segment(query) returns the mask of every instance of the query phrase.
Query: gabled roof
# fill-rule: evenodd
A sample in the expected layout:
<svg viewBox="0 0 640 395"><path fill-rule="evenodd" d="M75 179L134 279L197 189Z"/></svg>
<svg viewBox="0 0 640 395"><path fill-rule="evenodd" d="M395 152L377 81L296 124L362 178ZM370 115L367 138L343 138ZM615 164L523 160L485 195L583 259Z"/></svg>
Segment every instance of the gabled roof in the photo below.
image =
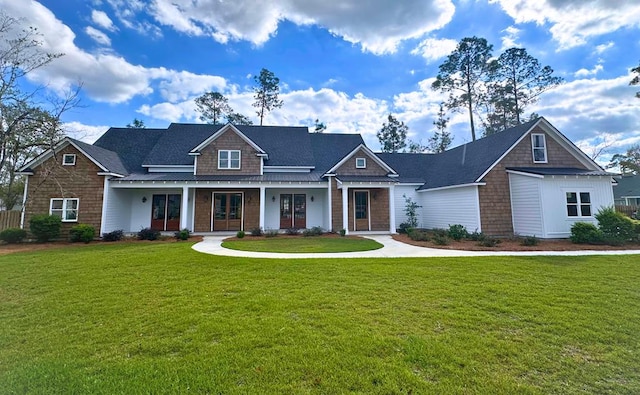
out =
<svg viewBox="0 0 640 395"><path fill-rule="evenodd" d="M259 153L265 153L265 151L252 140L245 135L245 134L232 124L226 124L220 128L212 135L206 139L197 146L190 151L190 154L199 154L200 151L207 146L217 138L227 131L231 131L235 133L243 140Z"/></svg>
<svg viewBox="0 0 640 395"><path fill-rule="evenodd" d="M92 145L83 142L69 137L66 137L55 145L52 149L47 150L37 157L23 166L19 171L27 173L53 156L55 152L59 151L69 145L73 146L95 164L104 173L109 173L120 176L124 176L128 174L127 170L120 159L117 153Z"/></svg>
<svg viewBox="0 0 640 395"><path fill-rule="evenodd" d="M334 165L326 173L333 173L348 160L355 155L358 151L362 150L373 160L381 167L389 173L393 174L397 174L393 168L392 168L367 147L363 142L352 150L348 154L343 157Z"/></svg>
<svg viewBox="0 0 640 395"><path fill-rule="evenodd" d="M617 186L613 187L614 197L617 199L627 197L640 197L640 175L634 175L630 176L623 176L617 180Z"/></svg>
<svg viewBox="0 0 640 395"><path fill-rule="evenodd" d="M360 134L345 134L323 133L313 133L309 134L315 165L315 170L321 174L325 174L343 158L364 142Z"/></svg>
<svg viewBox="0 0 640 395"><path fill-rule="evenodd" d="M167 129L127 128L110 128L107 132L100 137L93 145L117 153L128 173L139 173L143 171L141 167L144 159L146 158L162 136L166 133Z"/></svg>

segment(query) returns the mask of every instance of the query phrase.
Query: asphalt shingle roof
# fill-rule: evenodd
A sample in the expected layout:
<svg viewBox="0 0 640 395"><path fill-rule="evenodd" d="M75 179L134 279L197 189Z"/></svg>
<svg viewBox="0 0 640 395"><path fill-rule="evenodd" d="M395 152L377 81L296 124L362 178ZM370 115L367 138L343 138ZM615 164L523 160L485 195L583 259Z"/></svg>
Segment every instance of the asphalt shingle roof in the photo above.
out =
<svg viewBox="0 0 640 395"><path fill-rule="evenodd" d="M143 161L159 140L166 131L166 129L147 129L125 128L110 128L107 132L100 137L93 145L117 153L122 163L127 170L126 174L145 171L141 167Z"/></svg>
<svg viewBox="0 0 640 395"><path fill-rule="evenodd" d="M122 175L128 174L128 171L122 162L121 159L117 153L97 146L88 144L81 141L69 138L69 139L87 154L99 163L110 172Z"/></svg>
<svg viewBox="0 0 640 395"><path fill-rule="evenodd" d="M633 176L624 176L620 178L616 179L618 185L613 188L614 196L617 199L624 197L640 197L640 175L635 175Z"/></svg>

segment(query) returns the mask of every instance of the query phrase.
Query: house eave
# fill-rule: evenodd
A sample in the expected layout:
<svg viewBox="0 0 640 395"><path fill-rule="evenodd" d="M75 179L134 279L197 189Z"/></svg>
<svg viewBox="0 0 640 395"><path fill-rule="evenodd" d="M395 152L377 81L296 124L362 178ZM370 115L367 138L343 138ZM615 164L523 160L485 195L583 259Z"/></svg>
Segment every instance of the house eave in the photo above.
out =
<svg viewBox="0 0 640 395"><path fill-rule="evenodd" d="M475 183L471 183L454 185L440 187L425 189L418 190L417 192L426 192L442 190L458 188L474 186L483 186L487 184L484 182L473 182Z"/></svg>

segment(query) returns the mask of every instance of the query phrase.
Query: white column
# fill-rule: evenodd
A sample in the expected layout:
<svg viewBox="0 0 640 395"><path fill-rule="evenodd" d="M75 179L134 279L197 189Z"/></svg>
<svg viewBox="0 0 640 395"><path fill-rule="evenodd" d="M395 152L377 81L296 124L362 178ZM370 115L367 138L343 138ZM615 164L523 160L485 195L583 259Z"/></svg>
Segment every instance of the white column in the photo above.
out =
<svg viewBox="0 0 640 395"><path fill-rule="evenodd" d="M349 234L348 224L349 226L348 217L348 188L347 186L343 184L342 189L342 199L343 221L343 227L345 230L346 234Z"/></svg>
<svg viewBox="0 0 640 395"><path fill-rule="evenodd" d="M392 234L396 233L396 225L395 210L394 185L391 185L388 190L389 192L389 209L390 227L390 231Z"/></svg>
<svg viewBox="0 0 640 395"><path fill-rule="evenodd" d="M180 224L180 230L184 229L188 227L188 195L189 189L187 186L183 186L182 191L181 207Z"/></svg>
<svg viewBox="0 0 640 395"><path fill-rule="evenodd" d="M264 186L260 186L259 201L259 227L263 229L265 229L265 202L266 194L265 192L266 190Z"/></svg>
<svg viewBox="0 0 640 395"><path fill-rule="evenodd" d="M332 177L328 177L328 200L327 198L328 206L328 229L329 231L333 230L332 219L332 183L333 179ZM339 231L339 228L338 230L335 231Z"/></svg>
<svg viewBox="0 0 640 395"><path fill-rule="evenodd" d="M20 227L22 229L24 229L25 213L26 209L26 205L28 194L28 188L29 176L25 176L25 181L23 197L21 214Z"/></svg>
<svg viewBox="0 0 640 395"><path fill-rule="evenodd" d="M105 176L103 187L102 211L101 214L101 223L99 232L100 232L98 236L101 237L104 233L108 233L105 224L106 224L109 199L109 184L108 182L109 176Z"/></svg>

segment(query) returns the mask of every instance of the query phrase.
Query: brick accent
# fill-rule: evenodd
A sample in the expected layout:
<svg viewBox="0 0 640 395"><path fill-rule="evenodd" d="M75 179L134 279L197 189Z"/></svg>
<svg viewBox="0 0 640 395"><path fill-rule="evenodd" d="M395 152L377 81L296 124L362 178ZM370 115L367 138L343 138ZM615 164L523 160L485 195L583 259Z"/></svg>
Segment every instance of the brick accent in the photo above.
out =
<svg viewBox="0 0 640 395"><path fill-rule="evenodd" d="M384 176L388 174L388 171L382 167L361 148L335 171L337 175L351 175L374 176ZM362 169L356 168L356 158L360 158L365 156L366 160L366 168Z"/></svg>
<svg viewBox="0 0 640 395"><path fill-rule="evenodd" d="M486 175L482 181L486 182L486 186L479 186L480 211L482 231L487 234L498 236L508 236L513 235L513 231L508 174L506 172L506 167L560 167L585 168L570 152L566 150L552 137L538 127L531 132L545 134L548 164L533 163L531 138L529 133L523 139L511 152Z"/></svg>
<svg viewBox="0 0 640 395"><path fill-rule="evenodd" d="M98 237L100 232L104 186L104 177L96 174L102 170L73 146L68 145L57 152L50 158L35 168L33 177L29 175L24 227L29 229L29 221L34 215L49 214L50 198L79 198L78 222L62 222L61 238L68 238L70 228L78 224L88 224L94 227ZM62 166L62 159L64 154L76 154L76 162L75 166Z"/></svg>
<svg viewBox="0 0 640 395"><path fill-rule="evenodd" d="M194 231L199 232L211 232L211 226L212 204L211 200L213 191L222 193L229 192L244 192L244 216L243 220L244 226L244 230L248 232L252 229L259 227L259 189L197 189L195 196L195 208Z"/></svg>
<svg viewBox="0 0 640 395"><path fill-rule="evenodd" d="M256 150L252 147L236 133L232 130L227 130L213 141L207 146L201 150L201 154L197 159L196 175L260 175L260 170L261 158L256 155ZM241 150L241 169L218 169L218 150Z"/></svg>

